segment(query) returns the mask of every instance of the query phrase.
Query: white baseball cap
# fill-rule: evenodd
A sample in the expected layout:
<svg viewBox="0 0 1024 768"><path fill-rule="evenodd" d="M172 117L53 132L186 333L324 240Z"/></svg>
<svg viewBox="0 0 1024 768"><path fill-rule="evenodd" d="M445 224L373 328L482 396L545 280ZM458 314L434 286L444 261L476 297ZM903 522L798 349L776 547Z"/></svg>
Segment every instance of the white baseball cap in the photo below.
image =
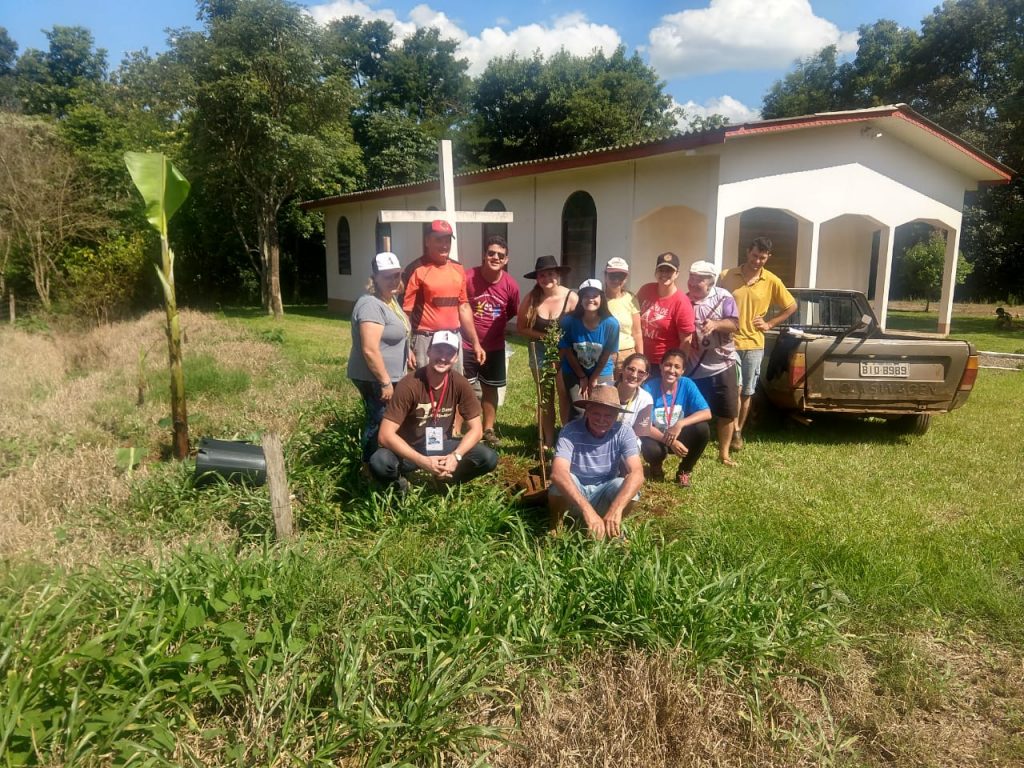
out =
<svg viewBox="0 0 1024 768"><path fill-rule="evenodd" d="M717 278L720 270L711 262L703 260L699 260L690 265L689 272L693 274L715 278Z"/></svg>
<svg viewBox="0 0 1024 768"><path fill-rule="evenodd" d="M583 281L579 287L578 292L582 293L585 290L595 290L603 293L603 283L598 279L592 278Z"/></svg>
<svg viewBox="0 0 1024 768"><path fill-rule="evenodd" d="M609 259L605 267L605 271L612 272L622 272L629 273L629 265L626 260L620 257L614 257Z"/></svg>
<svg viewBox="0 0 1024 768"><path fill-rule="evenodd" d="M381 272L392 270L401 270L401 266L397 255L391 252L381 252L376 254L373 260L372 265L373 274L378 274Z"/></svg>
<svg viewBox="0 0 1024 768"><path fill-rule="evenodd" d="M460 348L460 340L458 335L451 331L441 330L436 332L432 335L430 346L445 345L452 347L452 349L457 350Z"/></svg>

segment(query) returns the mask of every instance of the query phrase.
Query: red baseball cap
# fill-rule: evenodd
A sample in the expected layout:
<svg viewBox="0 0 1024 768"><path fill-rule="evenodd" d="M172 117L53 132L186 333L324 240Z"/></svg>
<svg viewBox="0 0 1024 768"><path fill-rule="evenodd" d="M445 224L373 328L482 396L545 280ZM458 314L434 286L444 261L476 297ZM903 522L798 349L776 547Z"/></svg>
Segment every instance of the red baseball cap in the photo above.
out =
<svg viewBox="0 0 1024 768"><path fill-rule="evenodd" d="M446 236L455 237L454 231L450 223L445 220L438 219L432 221L430 225L430 234L436 234Z"/></svg>

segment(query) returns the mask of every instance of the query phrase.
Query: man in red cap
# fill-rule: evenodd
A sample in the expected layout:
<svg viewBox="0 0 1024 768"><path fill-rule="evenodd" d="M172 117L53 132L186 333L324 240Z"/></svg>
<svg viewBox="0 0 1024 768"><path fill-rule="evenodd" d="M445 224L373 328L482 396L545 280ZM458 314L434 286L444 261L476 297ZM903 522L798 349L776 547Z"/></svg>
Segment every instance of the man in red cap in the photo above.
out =
<svg viewBox="0 0 1024 768"><path fill-rule="evenodd" d="M487 356L478 338L468 297L466 278L463 266L449 259L454 231L447 221L439 219L432 221L424 238L424 254L407 278L403 309L409 315L413 335L411 347L417 369L426 366L430 338L438 331L449 331L459 334L468 342L478 363L482 366ZM453 368L461 374L463 370L461 355Z"/></svg>

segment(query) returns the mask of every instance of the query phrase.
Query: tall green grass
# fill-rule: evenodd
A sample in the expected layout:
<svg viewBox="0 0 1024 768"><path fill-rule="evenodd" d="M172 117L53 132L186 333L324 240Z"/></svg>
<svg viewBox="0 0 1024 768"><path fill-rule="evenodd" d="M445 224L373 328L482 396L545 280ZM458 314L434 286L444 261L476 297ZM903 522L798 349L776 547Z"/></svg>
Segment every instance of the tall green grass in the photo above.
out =
<svg viewBox="0 0 1024 768"><path fill-rule="evenodd" d="M648 525L633 526L628 542L595 543L572 531L552 538L501 489L484 483L438 492L420 490L403 499L365 493L356 480L352 412L342 411L342 421L319 434L296 437L294 487L308 534L294 546L270 546L266 537L271 525L264 501L245 507L255 490L234 486L193 489L185 468L146 481L121 524L201 530L204 514L235 522L239 545L185 548L158 564L130 561L67 573L27 568L7 572L0 595L0 748L8 764L124 762L143 765L256 763L334 764L348 757L367 765L439 765L456 758L472 762L509 735L506 727L493 724L480 712L512 712L525 677L540 673L546 661L602 649L642 648L672 651L691 665L745 678L768 678L841 641L843 596L816 574L780 575L763 559L736 566L715 557L696 557L689 543L668 543Z"/></svg>

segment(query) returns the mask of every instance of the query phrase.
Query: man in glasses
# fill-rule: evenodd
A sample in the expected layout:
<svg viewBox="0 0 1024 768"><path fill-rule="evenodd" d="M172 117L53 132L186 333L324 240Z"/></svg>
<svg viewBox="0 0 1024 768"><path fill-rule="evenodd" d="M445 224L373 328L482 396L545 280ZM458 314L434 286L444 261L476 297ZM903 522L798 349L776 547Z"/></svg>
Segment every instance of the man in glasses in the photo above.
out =
<svg viewBox="0 0 1024 768"><path fill-rule="evenodd" d="M507 242L503 236L493 235L485 240L480 266L470 269L466 274L467 291L477 337L486 355L481 365L471 346L463 342L465 376L474 387L479 386L482 411L483 441L492 448L497 448L501 443L495 432L495 423L500 389L506 386L505 332L508 321L516 316L520 299L517 282L508 275L507 268L509 255Z"/></svg>

